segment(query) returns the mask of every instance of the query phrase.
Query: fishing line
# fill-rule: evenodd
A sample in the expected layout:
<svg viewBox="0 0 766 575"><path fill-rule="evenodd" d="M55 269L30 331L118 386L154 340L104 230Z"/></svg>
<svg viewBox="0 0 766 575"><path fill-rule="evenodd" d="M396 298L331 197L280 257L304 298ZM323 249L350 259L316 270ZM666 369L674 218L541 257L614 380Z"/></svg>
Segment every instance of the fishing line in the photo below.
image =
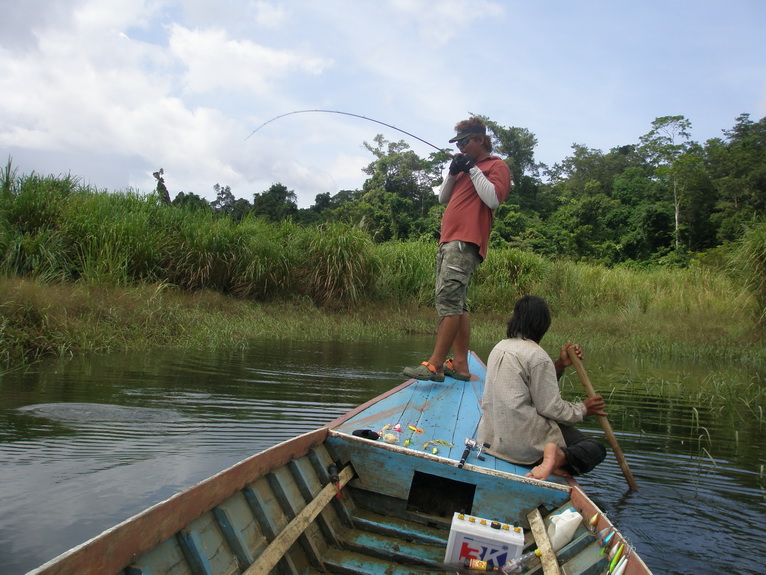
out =
<svg viewBox="0 0 766 575"><path fill-rule="evenodd" d="M267 125L279 119L292 115L304 113L329 113L349 116L365 120L379 124L400 132L417 140L435 149L440 152L444 152L445 150L411 133L390 124L366 116L342 111L322 109L307 109L305 110L297 110L279 115L265 122L256 128L245 140L249 139L251 136Z"/></svg>

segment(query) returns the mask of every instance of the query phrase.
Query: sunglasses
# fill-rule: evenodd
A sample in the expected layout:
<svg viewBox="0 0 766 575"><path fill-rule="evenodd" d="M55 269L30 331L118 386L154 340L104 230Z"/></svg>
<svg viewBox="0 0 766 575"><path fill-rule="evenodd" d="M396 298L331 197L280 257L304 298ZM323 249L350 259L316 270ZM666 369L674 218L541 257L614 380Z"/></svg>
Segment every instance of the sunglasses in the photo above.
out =
<svg viewBox="0 0 766 575"><path fill-rule="evenodd" d="M474 137L472 136L468 136L461 139L456 142L455 143L458 148L462 148L466 146Z"/></svg>

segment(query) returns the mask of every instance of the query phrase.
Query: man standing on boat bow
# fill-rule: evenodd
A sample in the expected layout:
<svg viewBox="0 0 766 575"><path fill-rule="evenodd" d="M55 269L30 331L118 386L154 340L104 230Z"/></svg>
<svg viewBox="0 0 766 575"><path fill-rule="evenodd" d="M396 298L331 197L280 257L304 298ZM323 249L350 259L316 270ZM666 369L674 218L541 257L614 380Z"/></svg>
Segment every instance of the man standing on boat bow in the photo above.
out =
<svg viewBox="0 0 766 575"><path fill-rule="evenodd" d="M604 414L605 402L601 396L590 397L579 403L564 401L561 396L557 381L572 362L567 350L572 346L578 358L583 358L579 345L568 343L562 348L555 363L539 344L551 324L551 317L548 305L541 297L527 295L517 301L507 327L507 338L499 342L489 355L482 404L482 414L477 433L478 442L491 445L484 451L512 463L535 466L526 476L544 480L550 475L574 476L588 472L604 460L606 453L605 447L569 424L580 422L587 416Z"/></svg>
<svg viewBox="0 0 766 575"><path fill-rule="evenodd" d="M467 291L469 282L478 265L485 259L495 209L507 198L510 191L511 175L507 164L500 158L491 154L493 147L491 138L486 132L486 126L480 118L472 117L455 125L456 136L450 140L460 151L453 159L439 193L439 203L448 205L443 215L439 249L437 254L436 307L440 319L435 346L430 358L418 366L404 368L404 375L415 379L443 382L446 374L462 381L469 381L468 354L470 334L470 318L467 303ZM454 357L446 359L451 348Z"/></svg>

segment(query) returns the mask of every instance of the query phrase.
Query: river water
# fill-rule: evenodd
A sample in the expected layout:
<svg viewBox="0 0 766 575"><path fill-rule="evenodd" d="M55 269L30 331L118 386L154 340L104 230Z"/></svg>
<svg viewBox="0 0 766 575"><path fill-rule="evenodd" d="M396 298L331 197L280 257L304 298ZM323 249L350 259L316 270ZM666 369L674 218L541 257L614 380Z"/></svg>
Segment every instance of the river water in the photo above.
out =
<svg viewBox="0 0 766 575"><path fill-rule="evenodd" d="M246 350L219 352L170 350L78 358L42 364L30 370L0 376L0 574L20 575L109 527L256 452L328 422L361 403L402 382L401 367L419 363L431 351L431 338L413 338L390 342L256 342ZM755 386L766 385L766 373L726 366L628 360L588 355L584 364L595 389L607 396L610 419L640 490L631 492L613 455L579 482L629 539L655 574L763 573L766 565L766 479L764 472L766 441L765 405L752 404L732 417L726 409L712 411L684 393L711 381L741 381ZM583 392L573 368L562 381L563 393L570 399ZM580 426L607 443L596 420ZM723 395L719 403L747 403ZM485 360L490 347L475 350Z"/></svg>

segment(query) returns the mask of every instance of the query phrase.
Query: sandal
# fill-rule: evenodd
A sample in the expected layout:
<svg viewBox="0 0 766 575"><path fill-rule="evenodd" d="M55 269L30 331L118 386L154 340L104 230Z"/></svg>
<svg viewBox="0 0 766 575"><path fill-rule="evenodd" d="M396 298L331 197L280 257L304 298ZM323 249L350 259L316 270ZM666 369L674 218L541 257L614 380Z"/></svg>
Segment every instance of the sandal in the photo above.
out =
<svg viewBox="0 0 766 575"><path fill-rule="evenodd" d="M453 358L449 358L446 362L444 370L445 375L452 377L457 380L462 381L470 381L471 377L471 373L464 374L454 370L454 365Z"/></svg>
<svg viewBox="0 0 766 575"><path fill-rule="evenodd" d="M445 375L437 372L435 367L427 361L423 361L419 366L413 367L408 367L403 370L404 375L413 379L438 382L443 382L445 379Z"/></svg>

